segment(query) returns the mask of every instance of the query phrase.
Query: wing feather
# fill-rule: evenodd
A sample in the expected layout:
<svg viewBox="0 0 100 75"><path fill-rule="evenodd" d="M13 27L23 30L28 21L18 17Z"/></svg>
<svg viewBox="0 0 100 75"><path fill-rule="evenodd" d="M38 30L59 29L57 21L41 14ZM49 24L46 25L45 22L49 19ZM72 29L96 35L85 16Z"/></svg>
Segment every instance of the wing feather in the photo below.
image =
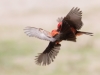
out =
<svg viewBox="0 0 100 75"><path fill-rule="evenodd" d="M70 25L74 27L74 28L79 30L82 26L83 24L81 20L82 18L82 11L80 11L80 10L77 6L76 8L72 8L65 18L66 18L67 22L68 20L70 24L71 23Z"/></svg>
<svg viewBox="0 0 100 75"><path fill-rule="evenodd" d="M55 58L59 52L60 48L61 45L59 44L55 44L54 42L50 42L48 46L44 51L45 52L41 53L37 56L36 55L36 59L34 60L36 60L36 64L43 65L48 65L52 62L53 62Z"/></svg>
<svg viewBox="0 0 100 75"><path fill-rule="evenodd" d="M50 32L47 31L40 28L31 27L27 27L24 29L26 34L30 37L36 37L40 39L49 41L54 42L56 39L51 36Z"/></svg>

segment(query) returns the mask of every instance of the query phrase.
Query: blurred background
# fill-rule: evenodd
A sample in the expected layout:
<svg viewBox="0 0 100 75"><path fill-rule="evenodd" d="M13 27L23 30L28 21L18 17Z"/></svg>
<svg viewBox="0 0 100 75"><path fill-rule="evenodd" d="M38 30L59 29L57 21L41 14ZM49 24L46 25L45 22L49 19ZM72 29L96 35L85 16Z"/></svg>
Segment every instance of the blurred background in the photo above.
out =
<svg viewBox="0 0 100 75"><path fill-rule="evenodd" d="M100 0L0 0L0 75L100 75ZM30 26L42 28L46 30L51 31L52 29L56 29L57 24L58 24L56 20L57 20L58 17L64 17L69 12L72 7L78 7L83 11L83 15L82 20L84 24L84 25L81 30L83 31L92 32L94 33L94 36L90 37L92 36L83 35L79 37L77 37L77 42L73 42L65 41L61 42L62 45L59 53L54 61L54 62L47 66L40 66L35 64L35 60L34 60L37 53L40 53L47 47L48 43L47 41L39 40L39 39L26 36L26 35L23 30L26 26Z"/></svg>

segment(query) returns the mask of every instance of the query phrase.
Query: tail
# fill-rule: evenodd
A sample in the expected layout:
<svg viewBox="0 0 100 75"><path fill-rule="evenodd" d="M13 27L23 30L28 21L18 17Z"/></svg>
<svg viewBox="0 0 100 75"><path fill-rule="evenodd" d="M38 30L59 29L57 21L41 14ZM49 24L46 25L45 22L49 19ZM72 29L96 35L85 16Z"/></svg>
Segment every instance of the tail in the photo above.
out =
<svg viewBox="0 0 100 75"><path fill-rule="evenodd" d="M84 34L88 35L93 36L93 33L89 32L77 31L76 34L76 36L80 36L80 35Z"/></svg>

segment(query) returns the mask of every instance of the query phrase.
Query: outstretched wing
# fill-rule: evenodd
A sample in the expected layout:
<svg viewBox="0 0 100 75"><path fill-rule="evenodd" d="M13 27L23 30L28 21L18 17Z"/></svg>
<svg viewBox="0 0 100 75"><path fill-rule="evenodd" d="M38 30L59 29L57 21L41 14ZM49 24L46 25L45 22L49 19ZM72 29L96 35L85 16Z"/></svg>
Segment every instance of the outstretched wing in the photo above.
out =
<svg viewBox="0 0 100 75"><path fill-rule="evenodd" d="M36 55L36 59L34 60L36 60L36 64L43 65L48 65L52 62L54 61L55 57L55 55L56 57L60 49L61 44L60 46L60 44L55 44L55 42L50 42L48 46L44 51L45 52L41 53L37 56Z"/></svg>
<svg viewBox="0 0 100 75"><path fill-rule="evenodd" d="M30 37L36 37L40 39L49 41L54 42L56 39L51 36L53 35L49 34L51 33L47 31L40 28L31 27L27 27L24 29L26 34Z"/></svg>
<svg viewBox="0 0 100 75"><path fill-rule="evenodd" d="M72 32L71 27L67 20L66 21L66 17L64 17L64 19L62 21L61 30L60 31L60 35L58 35L55 37L56 39L59 38L63 40L74 41L75 42L76 41L76 37L74 33Z"/></svg>
<svg viewBox="0 0 100 75"><path fill-rule="evenodd" d="M57 20L60 22L61 20L62 22L60 33L61 33L60 38L63 40L76 41L76 37L74 32L73 32L71 28L75 28L73 29L77 30L81 28L83 24L81 20L82 16L82 11L80 11L80 9L76 7L77 8L72 8L69 13L68 13L66 17L63 18L63 21L61 18ZM59 37L58 34L57 37Z"/></svg>
<svg viewBox="0 0 100 75"><path fill-rule="evenodd" d="M72 8L65 18L66 20L66 22L67 20L69 24L73 27L78 30L82 27L83 24L81 20L82 18L82 11L80 11L80 10L77 6L76 8Z"/></svg>

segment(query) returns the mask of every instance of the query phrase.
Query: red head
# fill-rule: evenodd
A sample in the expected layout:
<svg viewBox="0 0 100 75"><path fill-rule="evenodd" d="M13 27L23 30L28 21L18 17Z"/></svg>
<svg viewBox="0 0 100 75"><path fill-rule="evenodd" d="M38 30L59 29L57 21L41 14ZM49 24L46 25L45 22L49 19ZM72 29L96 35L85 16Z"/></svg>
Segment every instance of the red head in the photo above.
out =
<svg viewBox="0 0 100 75"><path fill-rule="evenodd" d="M61 28L62 22L59 22L57 26L58 30L57 28L58 32Z"/></svg>

